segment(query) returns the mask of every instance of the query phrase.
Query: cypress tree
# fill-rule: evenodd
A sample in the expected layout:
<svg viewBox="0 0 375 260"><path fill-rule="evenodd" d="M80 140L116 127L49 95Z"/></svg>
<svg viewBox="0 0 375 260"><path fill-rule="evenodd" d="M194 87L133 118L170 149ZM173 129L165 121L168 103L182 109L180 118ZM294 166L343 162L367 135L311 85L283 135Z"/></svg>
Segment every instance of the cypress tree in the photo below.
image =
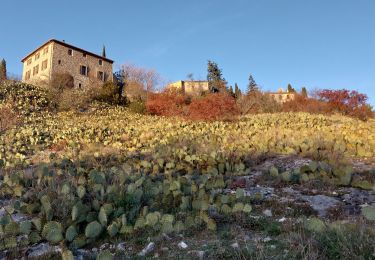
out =
<svg viewBox="0 0 375 260"><path fill-rule="evenodd" d="M102 57L106 58L106 50L104 44L103 46L102 53Z"/></svg>
<svg viewBox="0 0 375 260"><path fill-rule="evenodd" d="M208 60L207 72L208 72L207 76L207 80L209 85L209 88L210 92L222 92L227 90L226 87L226 82L222 75L222 71L221 70L218 66L218 64L210 60Z"/></svg>
<svg viewBox="0 0 375 260"><path fill-rule="evenodd" d="M235 97L235 92L234 94L233 88L231 85L229 88L229 94L234 97Z"/></svg>
<svg viewBox="0 0 375 260"><path fill-rule="evenodd" d="M235 84L235 88L234 92L235 96L236 99L241 97L242 94L241 91L238 86L236 82Z"/></svg>
<svg viewBox="0 0 375 260"><path fill-rule="evenodd" d="M288 84L287 91L288 92L293 93L297 92L295 90L291 85L292 84Z"/></svg>
<svg viewBox="0 0 375 260"><path fill-rule="evenodd" d="M249 81L248 85L247 94L253 93L259 91L259 89L252 75L250 73L249 77Z"/></svg>
<svg viewBox="0 0 375 260"><path fill-rule="evenodd" d="M0 81L2 81L7 79L7 74L6 63L5 59L2 59L0 65Z"/></svg>
<svg viewBox="0 0 375 260"><path fill-rule="evenodd" d="M302 87L301 95L306 98L308 97L307 91L306 87Z"/></svg>

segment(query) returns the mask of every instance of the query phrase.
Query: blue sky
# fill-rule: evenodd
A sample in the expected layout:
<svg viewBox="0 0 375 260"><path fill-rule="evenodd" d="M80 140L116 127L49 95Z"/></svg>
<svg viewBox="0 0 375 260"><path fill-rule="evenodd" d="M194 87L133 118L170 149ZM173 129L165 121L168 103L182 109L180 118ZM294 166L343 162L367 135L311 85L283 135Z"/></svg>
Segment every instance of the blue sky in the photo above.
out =
<svg viewBox="0 0 375 260"><path fill-rule="evenodd" d="M52 37L100 54L103 43L106 47L107 57L115 60L115 69L125 62L156 69L166 81L185 79L187 74L192 73L196 79L205 79L207 59L212 59L219 64L227 81L233 86L236 81L240 87L245 90L249 73L253 74L256 81L265 90L276 90L290 83L299 90L304 85L310 90L321 88L342 88L355 89L365 93L370 97L370 102L375 106L375 0L369 0L188 0L140 0L136 1L116 0L99 1L71 0L62 1L46 0L2 0L0 19L1 28L0 56L7 60L8 72L20 75L22 71L21 58Z"/></svg>

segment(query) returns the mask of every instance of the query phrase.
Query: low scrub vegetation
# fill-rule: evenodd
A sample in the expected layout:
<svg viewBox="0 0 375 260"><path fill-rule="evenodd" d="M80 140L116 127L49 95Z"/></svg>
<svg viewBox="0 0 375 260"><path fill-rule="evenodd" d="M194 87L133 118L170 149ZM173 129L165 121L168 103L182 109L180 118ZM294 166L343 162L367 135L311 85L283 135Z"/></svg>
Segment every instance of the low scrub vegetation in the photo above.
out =
<svg viewBox="0 0 375 260"><path fill-rule="evenodd" d="M192 100L192 101L188 108L188 118L196 120L208 120L212 121L217 120L234 120L239 114L239 109L237 108L235 99L230 95L218 93L219 94L209 94L203 97Z"/></svg>
<svg viewBox="0 0 375 260"><path fill-rule="evenodd" d="M262 218L262 203L266 196L259 193L249 194L246 181L259 161L278 155L305 157L313 160L294 169L287 169L278 165L268 165L254 181L272 182L281 187L289 185L309 185L312 181L327 186L352 189L357 187L370 192L375 186L372 172L359 176L348 163L350 159L375 158L375 120L364 121L339 115L328 116L298 112L256 114L273 102L266 97L242 115L236 99L224 93L213 93L193 99L178 93L167 92L149 95L147 103L132 101L129 106L141 113L146 109L151 115L134 114L128 107L107 105L117 103L118 96L112 96L113 86L104 86L99 103L90 103L91 109L88 113L54 112L53 102L49 99L47 90L15 82L17 88L6 85L0 87L0 105L13 102L15 111L24 117L25 123L3 130L0 136L0 196L8 201L0 218L0 250L13 250L45 241L63 246L65 252L97 246L101 243L127 240L146 241L147 237L163 236L176 238L194 236L199 232L216 240L219 236L225 239L235 238L237 233L228 229L240 227L255 235L259 232L263 237L248 247L241 245L241 251L230 245L217 246L208 253L211 258L223 258L232 256L270 258L274 257L297 258L303 257L338 258L354 255L354 251L365 258L372 255L374 236L371 225L375 219L373 206L363 206L360 219L363 223L358 229L345 226L342 232L337 230L333 224L314 218L311 208L299 212L297 224ZM28 217L17 223L13 214L22 214ZM288 218L298 214L293 209ZM80 90L64 89L63 93ZM283 213L286 207L278 205ZM279 251L270 251L271 245ZM307 249L301 241L308 243ZM356 236L358 240L347 239Z"/></svg>
<svg viewBox="0 0 375 260"><path fill-rule="evenodd" d="M267 113L294 112L305 112L315 114L331 115L336 113L360 119L365 121L375 116L371 106L366 103L367 96L354 91L340 90L335 91L327 90L318 91L318 98L310 98L294 93L294 99L284 103L278 103L269 94L258 91L254 91L245 95L241 95L235 98L227 92L213 93L204 93L200 96L186 96L179 92L171 91L167 91L157 94L151 94L148 98L146 104L147 110L151 115L170 116L179 116L187 119L198 120L226 120L229 118L234 119L240 115Z"/></svg>
<svg viewBox="0 0 375 260"><path fill-rule="evenodd" d="M152 115L167 116L179 116L186 119L211 121L218 120L234 120L239 114L235 99L231 95L217 93L217 94L212 93L199 97L192 98L175 91L166 91L159 94L152 94L147 101L146 107L148 112Z"/></svg>
<svg viewBox="0 0 375 260"><path fill-rule="evenodd" d="M1 104L0 107L0 133L14 126L18 123L20 122L20 116L13 110L15 110L13 105L11 104Z"/></svg>
<svg viewBox="0 0 375 260"><path fill-rule="evenodd" d="M166 116L182 116L186 115L187 109L188 101L187 97L180 93L175 91L166 91L162 93L152 94L148 97L146 105L147 110L151 115Z"/></svg>

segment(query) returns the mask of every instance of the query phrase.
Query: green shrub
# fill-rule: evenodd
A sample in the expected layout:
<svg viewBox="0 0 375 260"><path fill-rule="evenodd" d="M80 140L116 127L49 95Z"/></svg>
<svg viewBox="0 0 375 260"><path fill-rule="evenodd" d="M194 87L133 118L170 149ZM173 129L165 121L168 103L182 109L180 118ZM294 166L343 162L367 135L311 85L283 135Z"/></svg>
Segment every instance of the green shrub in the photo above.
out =
<svg viewBox="0 0 375 260"><path fill-rule="evenodd" d="M115 84L112 82L107 82L102 85L94 88L95 93L93 93L93 95L94 99L99 101L104 102L115 105L124 105L126 102L126 98L122 96L122 93L120 93L119 87Z"/></svg>
<svg viewBox="0 0 375 260"><path fill-rule="evenodd" d="M146 107L144 102L140 101L133 101L135 102L131 102L128 106L129 110L132 112L140 114L145 114L146 112Z"/></svg>

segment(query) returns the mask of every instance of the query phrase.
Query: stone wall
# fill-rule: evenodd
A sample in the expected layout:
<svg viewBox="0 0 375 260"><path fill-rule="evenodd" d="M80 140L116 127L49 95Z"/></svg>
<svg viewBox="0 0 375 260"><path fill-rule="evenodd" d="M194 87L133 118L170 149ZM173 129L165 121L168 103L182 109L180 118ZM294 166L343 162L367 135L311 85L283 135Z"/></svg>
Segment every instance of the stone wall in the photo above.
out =
<svg viewBox="0 0 375 260"><path fill-rule="evenodd" d="M100 71L104 73L105 80L109 81L113 80L112 68L112 64L107 61L83 52L63 46L57 43L53 43L52 73L52 75L63 73L68 73L72 75L74 79L74 83L75 87L82 88L95 84L104 82L98 79L98 72ZM82 65L88 68L88 71L87 75L82 75L80 70ZM98 64L100 59L102 61L102 65ZM69 54L69 50L71 50L71 55Z"/></svg>
<svg viewBox="0 0 375 260"><path fill-rule="evenodd" d="M54 41L50 41L48 44L41 47L23 62L23 70L22 81L28 83L40 85L48 84L54 75L68 73L73 76L75 88L84 88L96 84L101 84L105 81L113 81L112 63L99 57L94 56L87 52L66 46ZM88 68L87 75L82 75L81 70L81 66ZM103 79L98 79L98 73L103 72ZM37 65L38 67L38 73L34 74L33 71ZM31 77L27 77L29 73ZM43 62L45 63L43 67Z"/></svg>
<svg viewBox="0 0 375 260"><path fill-rule="evenodd" d="M295 99L295 95L294 93L290 93L286 92L287 93L268 93L275 101L279 103L283 103L294 100Z"/></svg>
<svg viewBox="0 0 375 260"><path fill-rule="evenodd" d="M25 60L23 64L23 68L22 81L28 83L32 84L36 84L42 81L48 81L50 78L51 69L52 55L53 50L52 47L52 43L49 44L40 49L26 60ZM38 68L38 73L35 74L33 73L37 66ZM43 67L43 62L45 63L45 67ZM30 76L27 77L28 72Z"/></svg>
<svg viewBox="0 0 375 260"><path fill-rule="evenodd" d="M173 83L172 83L167 86L168 89L174 89L181 90L186 94L192 95L201 93L209 90L208 81L178 81Z"/></svg>

